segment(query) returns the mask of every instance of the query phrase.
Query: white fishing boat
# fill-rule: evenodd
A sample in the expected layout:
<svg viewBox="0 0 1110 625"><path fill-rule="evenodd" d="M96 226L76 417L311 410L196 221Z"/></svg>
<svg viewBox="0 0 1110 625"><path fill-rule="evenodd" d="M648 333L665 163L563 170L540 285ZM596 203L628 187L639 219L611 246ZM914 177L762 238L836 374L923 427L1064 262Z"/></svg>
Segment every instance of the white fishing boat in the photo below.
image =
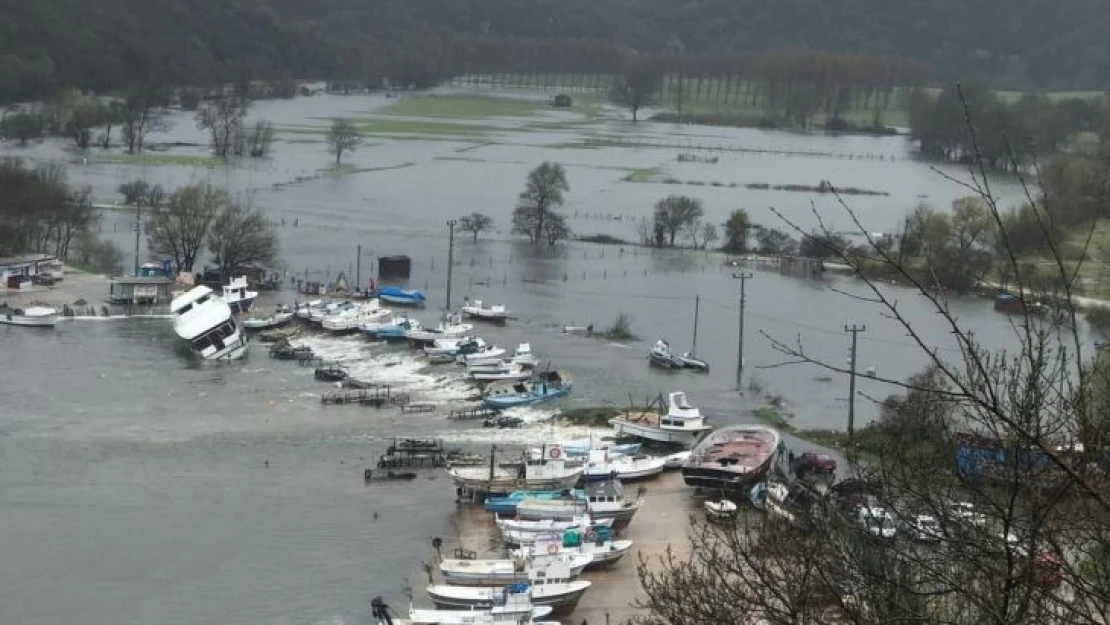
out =
<svg viewBox="0 0 1110 625"><path fill-rule="evenodd" d="M501 536L506 545L512 546L525 547L558 539L571 529L583 535L591 535L596 534L600 531L613 531L608 520L603 523L596 523L586 517L582 517L578 524L574 525L563 522L531 522L535 523L548 523L551 529L544 531L536 531L536 526L524 529L511 529L501 528Z"/></svg>
<svg viewBox="0 0 1110 625"><path fill-rule="evenodd" d="M466 363L469 368L499 367L513 365L520 365L528 367L534 367L539 364L539 359L533 354L530 343L520 343L515 350L511 359L503 359L502 355L489 355L481 356L469 359Z"/></svg>
<svg viewBox="0 0 1110 625"><path fill-rule="evenodd" d="M438 340L443 339L461 338L467 335L473 328L473 324L463 323L460 316L452 315L443 320L434 328L422 328L412 330L406 333L406 338L417 343L433 343Z"/></svg>
<svg viewBox="0 0 1110 625"><path fill-rule="evenodd" d="M474 370L470 372L470 377L475 380L481 382L512 381L519 381L531 378L534 374L534 369L531 367L526 367L522 365L512 365L503 369L493 369L491 368Z"/></svg>
<svg viewBox="0 0 1110 625"><path fill-rule="evenodd" d="M611 519L601 520L594 519L587 515L577 516L567 520L527 520L521 517L522 511L518 505L517 518L509 519L496 519L496 523L501 532L515 532L535 534L544 534L561 533L571 529L586 528L596 525L608 527L612 525ZM521 506L528 504L535 500L522 501Z"/></svg>
<svg viewBox="0 0 1110 625"><path fill-rule="evenodd" d="M310 320L313 312L318 309L322 309L325 305L324 301L320 299L302 303L297 303L295 306L294 313L295 317L304 321Z"/></svg>
<svg viewBox="0 0 1110 625"><path fill-rule="evenodd" d="M506 350L495 345L486 345L485 349L481 349L470 353L459 353L455 360L461 364L468 365L472 362L482 362L488 360L494 360L498 359L506 353Z"/></svg>
<svg viewBox="0 0 1110 625"><path fill-rule="evenodd" d="M572 611L591 584L589 581L575 579L567 562L556 561L543 570L533 569L529 572L528 583L516 585L520 587L526 587L532 605L552 607L553 614L565 614ZM438 608L454 609L493 608L499 594L504 591L504 587L484 587L445 585L432 585L427 588L428 596Z"/></svg>
<svg viewBox="0 0 1110 625"><path fill-rule="evenodd" d="M579 553L549 554L544 551L537 551L526 556L509 559L445 559L441 561L439 567L444 582L449 585L478 586L497 586L519 583L528 583L531 571L547 572L556 563L565 564L571 578L577 578L592 561L592 555Z"/></svg>
<svg viewBox="0 0 1110 625"><path fill-rule="evenodd" d="M240 328L239 323L228 305L209 288L204 286L198 286L172 300L170 309L173 315L173 328L178 337L186 343L191 351L207 360L233 360L245 356L249 346L245 332Z"/></svg>
<svg viewBox="0 0 1110 625"><path fill-rule="evenodd" d="M568 466L559 447L547 448L546 456L539 458L525 458L523 464L510 470L499 466L489 467L453 467L447 471L456 486L469 491L491 494L508 493L519 490L560 490L573 488L583 472L583 466Z"/></svg>
<svg viewBox="0 0 1110 625"><path fill-rule="evenodd" d="M454 356L464 351L479 351L488 347L487 343L479 337L462 336L453 338L447 337L436 339L431 345L424 347L425 354L429 356L447 355Z"/></svg>
<svg viewBox="0 0 1110 625"><path fill-rule="evenodd" d="M668 398L668 412L663 416L650 411L637 412L628 411L609 421L619 436L633 436L638 438L668 443L676 443L688 446L692 445L714 427L707 424L699 409L688 402L685 392L671 392Z"/></svg>
<svg viewBox="0 0 1110 625"><path fill-rule="evenodd" d="M538 620L549 616L554 610L549 606L538 606L532 602L530 588L526 585L518 585L514 584L495 590L487 609L472 607L461 609L435 610L410 608L408 620L393 620L393 625L551 625ZM381 625L385 619L375 621ZM382 604L382 608L389 609Z"/></svg>
<svg viewBox="0 0 1110 625"><path fill-rule="evenodd" d="M229 284L221 286L222 294L222 298L234 313L244 313L250 310L253 303L258 296L258 292L249 290L246 276L240 276L230 279Z"/></svg>
<svg viewBox="0 0 1110 625"><path fill-rule="evenodd" d="M516 508L516 518L521 521L550 521L566 523L575 523L587 515L593 523L606 525L615 531L620 531L627 527L643 503L642 499L631 499L627 497L621 483L616 480L587 483L581 499L569 499L545 500L533 499L522 501Z"/></svg>
<svg viewBox="0 0 1110 625"><path fill-rule="evenodd" d="M622 482L627 482L652 478L662 473L665 468L667 460L665 457L657 457L646 455L638 454L630 456L616 456L611 459L611 464L614 470L616 478Z"/></svg>
<svg viewBox="0 0 1110 625"><path fill-rule="evenodd" d="M53 327L58 323L59 315L58 310L48 307L35 306L22 309L16 308L0 308L0 324L34 327Z"/></svg>
<svg viewBox="0 0 1110 625"><path fill-rule="evenodd" d="M632 540L613 540L611 536L603 537L601 532L595 532L596 536L594 540L585 539L576 531L572 530L565 533L562 538L542 539L529 546L519 548L512 551L511 555L515 558L529 557L533 554L566 555L589 555L592 559L585 569L589 570L607 567L614 565L629 552L633 544Z"/></svg>
<svg viewBox="0 0 1110 625"><path fill-rule="evenodd" d="M682 466L690 456L690 450L686 450L665 456L664 468L667 470L671 470L680 469Z"/></svg>
<svg viewBox="0 0 1110 625"><path fill-rule="evenodd" d="M241 320L241 324L245 329L258 331L271 329L283 326L291 320L295 314L293 311L279 307L274 313L266 317L257 317L245 318Z"/></svg>
<svg viewBox="0 0 1110 625"><path fill-rule="evenodd" d="M321 323L323 329L334 334L340 334L358 331L363 325L378 322L388 318L393 314L390 310L381 307L378 299L371 299L359 304L341 310L335 314L325 317Z"/></svg>
<svg viewBox="0 0 1110 625"><path fill-rule="evenodd" d="M461 309L462 314L466 317L488 322L499 323L505 323L508 318L509 313L505 306L499 305L484 306L482 300L475 300L472 304L464 305Z"/></svg>
<svg viewBox="0 0 1110 625"><path fill-rule="evenodd" d="M360 331L365 334L372 337L377 337L379 332L384 331L391 333L398 332L403 336L406 330L404 327L409 321L409 317L402 315L396 315L394 316L387 316L372 322L366 322L360 325Z"/></svg>
<svg viewBox="0 0 1110 625"><path fill-rule="evenodd" d="M708 500L703 503L705 509L707 518L711 520L730 520L735 518L738 513L738 508L737 504L727 499L722 499L718 500Z"/></svg>

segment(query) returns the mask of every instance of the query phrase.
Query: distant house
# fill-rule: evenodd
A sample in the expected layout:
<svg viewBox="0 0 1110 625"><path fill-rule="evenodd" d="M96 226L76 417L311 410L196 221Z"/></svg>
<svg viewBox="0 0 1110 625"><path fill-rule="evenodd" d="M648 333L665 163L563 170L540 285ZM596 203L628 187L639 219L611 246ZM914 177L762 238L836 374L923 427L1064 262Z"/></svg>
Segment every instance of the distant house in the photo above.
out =
<svg viewBox="0 0 1110 625"><path fill-rule="evenodd" d="M571 97L565 94L559 94L549 100L549 105L554 107L563 108L569 108L573 106L573 102Z"/></svg>

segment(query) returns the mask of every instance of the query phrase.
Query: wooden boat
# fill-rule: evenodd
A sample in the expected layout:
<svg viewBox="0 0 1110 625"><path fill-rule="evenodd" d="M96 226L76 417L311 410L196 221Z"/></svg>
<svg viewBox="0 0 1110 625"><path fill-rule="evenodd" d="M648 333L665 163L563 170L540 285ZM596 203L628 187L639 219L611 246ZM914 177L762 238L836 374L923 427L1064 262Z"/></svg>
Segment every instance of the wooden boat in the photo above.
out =
<svg viewBox="0 0 1110 625"><path fill-rule="evenodd" d="M698 408L688 402L685 392L670 392L667 414L662 415L649 411L644 411L639 413L627 412L609 421L619 436L630 436L659 442L692 445L713 428L705 423L705 419Z"/></svg>
<svg viewBox="0 0 1110 625"><path fill-rule="evenodd" d="M461 309L462 314L466 317L478 320L495 323L503 324L508 320L509 313L504 305L492 305L488 307L484 306L482 300L475 300L472 304L464 305Z"/></svg>
<svg viewBox="0 0 1110 625"><path fill-rule="evenodd" d="M567 373L559 371L545 371L535 374L531 379L522 381L491 384L483 394L483 401L488 406L499 409L532 404L553 400L566 396L571 391L572 381Z"/></svg>
<svg viewBox="0 0 1110 625"><path fill-rule="evenodd" d="M592 556L584 554L549 554L545 551L537 551L524 557L509 559L445 559L440 562L440 571L445 584L460 586L502 586L507 584L528 583L531 571L545 572L553 568L566 573L572 579L578 577L592 561Z"/></svg>
<svg viewBox="0 0 1110 625"><path fill-rule="evenodd" d="M58 323L59 313L55 308L36 306L22 309L5 307L0 309L0 324L33 327L53 327Z"/></svg>
<svg viewBox="0 0 1110 625"><path fill-rule="evenodd" d="M705 437L691 450L691 454L682 468L683 479L688 486L705 487L720 491L725 491L745 488L765 477L778 453L782 451L781 438L777 430L763 425L736 425L719 429Z"/></svg>

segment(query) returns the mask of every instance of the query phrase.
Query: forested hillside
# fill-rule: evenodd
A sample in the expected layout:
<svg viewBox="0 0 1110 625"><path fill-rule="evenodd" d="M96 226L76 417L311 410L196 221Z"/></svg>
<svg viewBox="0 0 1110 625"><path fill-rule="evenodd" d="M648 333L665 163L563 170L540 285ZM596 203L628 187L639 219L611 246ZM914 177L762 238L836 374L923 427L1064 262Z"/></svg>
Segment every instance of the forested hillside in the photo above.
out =
<svg viewBox="0 0 1110 625"><path fill-rule="evenodd" d="M536 56L549 66L573 54L605 72L617 45L650 51L681 50L700 55L799 47L899 56L930 63L939 79L980 78L995 86L1017 88L1090 89L1110 86L1110 15L1103 0L1012 0L704 0L186 0L37 0L0 2L0 101L51 93L63 85L113 89L153 78L174 83L202 83L239 77L272 78L284 76L368 79L385 74L417 82L459 70L445 37L479 39L542 39L556 57ZM577 52L562 54L570 39Z"/></svg>

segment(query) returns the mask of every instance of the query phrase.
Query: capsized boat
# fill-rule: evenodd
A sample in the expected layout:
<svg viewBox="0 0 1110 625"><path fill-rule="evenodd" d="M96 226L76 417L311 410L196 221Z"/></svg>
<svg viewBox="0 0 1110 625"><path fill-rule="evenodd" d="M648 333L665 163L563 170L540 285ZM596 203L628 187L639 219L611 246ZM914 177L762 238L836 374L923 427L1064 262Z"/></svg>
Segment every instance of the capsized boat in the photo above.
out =
<svg viewBox="0 0 1110 625"><path fill-rule="evenodd" d="M404 306L417 307L421 308L425 306L425 297L422 292L414 290L407 290L394 286L385 286L378 288L377 293L380 300L391 304Z"/></svg>
<svg viewBox="0 0 1110 625"><path fill-rule="evenodd" d="M566 574L570 578L577 578L592 561L592 556L585 554L549 554L545 552L537 552L524 557L509 559L445 559L440 562L440 572L446 584L468 586L498 586L517 583L527 583L532 571L546 572L552 570Z"/></svg>
<svg viewBox="0 0 1110 625"><path fill-rule="evenodd" d="M173 315L173 328L175 333L188 347L194 353L207 360L234 360L244 357L249 346L246 334L241 328L237 319L227 304L207 286L197 286L172 300L170 308Z"/></svg>
<svg viewBox="0 0 1110 625"><path fill-rule="evenodd" d="M286 325L294 316L294 312L283 307L279 307L272 314L266 317L252 317L242 319L241 323L246 330L259 331L277 328Z"/></svg>
<svg viewBox="0 0 1110 625"><path fill-rule="evenodd" d="M653 365L668 369L680 369L686 366L683 360L671 352L669 345L666 341L659 339L653 346L649 353L649 362Z"/></svg>
<svg viewBox="0 0 1110 625"><path fill-rule="evenodd" d="M472 304L464 305L461 309L462 314L468 318L495 323L504 323L508 320L509 313L504 305L498 305L484 306L482 300L475 300Z"/></svg>
<svg viewBox="0 0 1110 625"><path fill-rule="evenodd" d="M534 553L538 554L542 553L564 555L587 554L593 557L586 570L602 568L614 565L629 552L633 544L632 540L614 540L608 528L600 527L593 530L592 538L585 537L576 530L568 530L560 539L540 540L529 546L519 548L512 551L513 557L525 557Z"/></svg>
<svg viewBox="0 0 1110 625"><path fill-rule="evenodd" d="M724 491L747 487L764 478L782 449L780 433L773 428L762 425L736 425L721 428L704 437L691 451L690 456L682 467L683 479L688 486L703 487Z"/></svg>
<svg viewBox="0 0 1110 625"><path fill-rule="evenodd" d="M713 428L706 424L705 419L698 408L689 403L685 392L670 392L668 399L668 410L665 416L650 411L638 412L628 411L608 421L619 435L635 437L659 442L692 445Z"/></svg>
<svg viewBox="0 0 1110 625"><path fill-rule="evenodd" d="M516 406L528 405L556 399L566 396L571 391L572 381L566 372L550 370L536 373L531 379L522 381L494 383L489 386L483 394L483 400L486 405L492 408L508 408Z"/></svg>
<svg viewBox="0 0 1110 625"><path fill-rule="evenodd" d="M59 312L54 308L39 306L34 306L22 309L16 308L0 307L0 324L34 327L53 327L57 324L59 317Z"/></svg>
<svg viewBox="0 0 1110 625"><path fill-rule="evenodd" d="M534 571L530 574L529 583L519 585L526 588L532 605L552 608L552 615L565 614L572 612L583 595L591 585L590 581L572 579L567 570L553 566L542 572ZM432 585L427 587L428 596L436 606L443 609L458 609L493 608L502 589L497 587L477 587L442 585Z"/></svg>
<svg viewBox="0 0 1110 625"><path fill-rule="evenodd" d="M487 467L453 467L447 471L456 487L472 491L491 494L508 493L519 490L563 490L573 488L583 472L583 467L579 466L572 467L568 466L562 456L562 450L557 447L547 448L546 457L538 458L525 458L522 464L510 470L499 466Z"/></svg>
<svg viewBox="0 0 1110 625"><path fill-rule="evenodd" d="M241 314L249 311L253 303L258 296L258 292L249 290L246 276L240 276L230 279L229 284L221 286L222 294L222 298L234 313Z"/></svg>

